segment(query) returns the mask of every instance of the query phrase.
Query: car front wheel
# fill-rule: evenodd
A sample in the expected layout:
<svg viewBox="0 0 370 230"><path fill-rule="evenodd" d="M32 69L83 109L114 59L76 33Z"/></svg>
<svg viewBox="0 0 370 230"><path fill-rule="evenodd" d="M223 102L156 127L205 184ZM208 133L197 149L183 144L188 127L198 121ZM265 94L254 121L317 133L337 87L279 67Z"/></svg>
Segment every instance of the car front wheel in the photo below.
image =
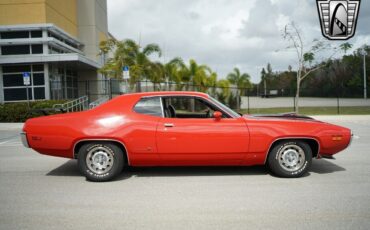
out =
<svg viewBox="0 0 370 230"><path fill-rule="evenodd" d="M95 143L87 143L81 147L78 153L78 163L80 171L85 175L88 180L93 181L101 182L110 180L117 176L121 172L124 165L123 153L121 149L116 145L112 143L101 143L97 142Z"/></svg>
<svg viewBox="0 0 370 230"><path fill-rule="evenodd" d="M312 151L309 145L303 141L293 140L295 141L284 141L274 146L269 155L268 160L268 165L272 173L280 177L286 177L290 178L299 177L307 173L312 163Z"/></svg>

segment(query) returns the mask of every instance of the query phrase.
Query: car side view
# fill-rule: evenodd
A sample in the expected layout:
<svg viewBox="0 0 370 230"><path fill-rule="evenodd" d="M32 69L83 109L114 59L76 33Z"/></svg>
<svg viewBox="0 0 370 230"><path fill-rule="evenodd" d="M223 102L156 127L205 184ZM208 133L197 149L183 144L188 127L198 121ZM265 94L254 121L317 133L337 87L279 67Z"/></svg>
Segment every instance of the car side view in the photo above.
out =
<svg viewBox="0 0 370 230"><path fill-rule="evenodd" d="M125 166L237 166L267 165L273 174L282 177L299 177L308 172L313 158L330 157L346 148L350 143L352 134L350 129L318 121L309 117L292 114L270 115L260 116L240 115L207 94L196 92L150 92L121 95L93 109L87 111L47 116L27 120L23 127L22 140L23 144L42 154L68 158L77 159L79 168L89 181L109 181L119 174Z"/></svg>

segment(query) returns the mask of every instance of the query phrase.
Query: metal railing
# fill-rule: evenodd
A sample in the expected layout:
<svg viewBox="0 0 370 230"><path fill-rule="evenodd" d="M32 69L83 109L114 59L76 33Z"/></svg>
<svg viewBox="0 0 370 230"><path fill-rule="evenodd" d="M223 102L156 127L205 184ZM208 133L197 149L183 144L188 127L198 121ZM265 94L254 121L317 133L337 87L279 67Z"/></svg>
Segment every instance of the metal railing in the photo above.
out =
<svg viewBox="0 0 370 230"><path fill-rule="evenodd" d="M65 112L73 112L86 110L88 107L88 100L89 100L87 96L83 96L78 98L67 102L62 104L54 104L53 107L55 109L59 109Z"/></svg>
<svg viewBox="0 0 370 230"><path fill-rule="evenodd" d="M90 109L94 108L107 101L110 99L108 95L104 95L106 96L101 97L93 102L92 101L89 105L89 109Z"/></svg>

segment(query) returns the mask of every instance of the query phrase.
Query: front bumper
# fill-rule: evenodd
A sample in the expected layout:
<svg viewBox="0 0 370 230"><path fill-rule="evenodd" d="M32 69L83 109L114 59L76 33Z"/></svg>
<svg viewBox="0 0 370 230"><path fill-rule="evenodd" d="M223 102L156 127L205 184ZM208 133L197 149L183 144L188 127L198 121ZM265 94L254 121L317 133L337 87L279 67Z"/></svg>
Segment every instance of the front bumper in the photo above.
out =
<svg viewBox="0 0 370 230"><path fill-rule="evenodd" d="M27 148L31 148L30 147L28 143L27 136L25 132L23 132L19 135L21 136L21 141L23 145Z"/></svg>
<svg viewBox="0 0 370 230"><path fill-rule="evenodd" d="M348 148L351 144L353 140L353 136L354 136L353 132L351 129L351 133L350 140L348 146Z"/></svg>

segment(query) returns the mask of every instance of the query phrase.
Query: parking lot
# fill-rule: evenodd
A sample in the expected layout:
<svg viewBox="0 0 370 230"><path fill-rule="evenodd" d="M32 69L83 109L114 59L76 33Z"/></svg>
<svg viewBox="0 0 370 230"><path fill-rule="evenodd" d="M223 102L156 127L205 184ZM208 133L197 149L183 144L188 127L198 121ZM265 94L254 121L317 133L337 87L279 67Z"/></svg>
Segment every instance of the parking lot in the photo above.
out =
<svg viewBox="0 0 370 230"><path fill-rule="evenodd" d="M127 168L118 179L112 182L100 183L87 182L79 173L75 160L44 156L22 146L19 139L20 125L12 125L0 124L0 229L316 229L370 229L370 116L322 116L316 118L351 128L355 132L355 137L350 147L336 156L335 160L314 160L309 175L296 179L284 179L271 176L264 167L196 167L174 168Z"/></svg>

